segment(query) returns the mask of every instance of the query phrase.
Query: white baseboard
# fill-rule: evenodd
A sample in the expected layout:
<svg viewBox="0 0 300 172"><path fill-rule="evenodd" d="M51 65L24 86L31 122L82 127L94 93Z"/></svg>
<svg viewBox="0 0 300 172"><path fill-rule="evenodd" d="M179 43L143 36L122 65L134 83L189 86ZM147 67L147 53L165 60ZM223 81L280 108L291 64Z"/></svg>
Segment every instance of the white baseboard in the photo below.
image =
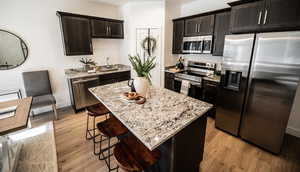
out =
<svg viewBox="0 0 300 172"><path fill-rule="evenodd" d="M287 133L296 137L300 138L300 129L299 129L292 127L287 127L286 132Z"/></svg>

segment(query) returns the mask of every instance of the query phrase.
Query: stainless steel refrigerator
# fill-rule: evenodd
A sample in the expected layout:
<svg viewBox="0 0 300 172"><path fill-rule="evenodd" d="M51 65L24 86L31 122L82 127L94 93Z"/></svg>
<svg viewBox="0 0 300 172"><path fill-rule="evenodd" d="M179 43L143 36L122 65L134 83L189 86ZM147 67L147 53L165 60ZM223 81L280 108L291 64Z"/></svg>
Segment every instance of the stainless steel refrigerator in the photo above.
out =
<svg viewBox="0 0 300 172"><path fill-rule="evenodd" d="M275 32L273 33L247 34L239 35L227 35L225 41L221 81L217 104L216 127L220 129L242 138L274 153L280 153L284 135L296 92L298 87L300 76L300 32Z"/></svg>

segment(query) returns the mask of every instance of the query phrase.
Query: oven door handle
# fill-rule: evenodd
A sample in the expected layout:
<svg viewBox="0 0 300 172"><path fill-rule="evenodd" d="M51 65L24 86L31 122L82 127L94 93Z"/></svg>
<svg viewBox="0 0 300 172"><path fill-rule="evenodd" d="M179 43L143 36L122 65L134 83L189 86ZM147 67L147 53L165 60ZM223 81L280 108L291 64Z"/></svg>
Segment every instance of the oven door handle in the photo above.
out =
<svg viewBox="0 0 300 172"><path fill-rule="evenodd" d="M202 85L203 84L195 82L188 80L186 81L189 81L191 85L198 87L200 87L201 89ZM174 78L174 80L181 82L184 80L185 80L187 79Z"/></svg>
<svg viewBox="0 0 300 172"><path fill-rule="evenodd" d="M93 78L81 79L71 82L74 84L79 84L88 82L93 81L99 80L99 78L97 77Z"/></svg>

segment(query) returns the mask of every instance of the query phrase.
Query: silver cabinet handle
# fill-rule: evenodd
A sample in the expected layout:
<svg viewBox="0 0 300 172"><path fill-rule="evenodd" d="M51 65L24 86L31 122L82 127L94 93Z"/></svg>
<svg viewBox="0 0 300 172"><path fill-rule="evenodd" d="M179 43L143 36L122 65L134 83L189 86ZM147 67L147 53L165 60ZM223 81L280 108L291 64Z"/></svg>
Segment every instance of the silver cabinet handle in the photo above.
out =
<svg viewBox="0 0 300 172"><path fill-rule="evenodd" d="M198 29L196 28L198 28L198 24L196 24L195 30L196 34Z"/></svg>
<svg viewBox="0 0 300 172"><path fill-rule="evenodd" d="M107 26L106 29L106 33L108 36L109 30L109 26Z"/></svg>
<svg viewBox="0 0 300 172"><path fill-rule="evenodd" d="M199 34L200 30L201 24L199 24L198 31Z"/></svg>
<svg viewBox="0 0 300 172"><path fill-rule="evenodd" d="M259 12L258 25L262 24L261 23L262 11Z"/></svg>
<svg viewBox="0 0 300 172"><path fill-rule="evenodd" d="M264 17L264 23L263 24L265 25L267 20L268 12L268 10L266 9Z"/></svg>

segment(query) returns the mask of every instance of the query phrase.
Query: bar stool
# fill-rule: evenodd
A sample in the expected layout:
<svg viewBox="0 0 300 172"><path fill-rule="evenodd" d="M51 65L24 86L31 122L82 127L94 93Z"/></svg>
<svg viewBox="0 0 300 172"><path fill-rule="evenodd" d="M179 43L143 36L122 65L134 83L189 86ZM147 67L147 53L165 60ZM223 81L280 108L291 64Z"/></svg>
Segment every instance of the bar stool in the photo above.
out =
<svg viewBox="0 0 300 172"><path fill-rule="evenodd" d="M118 166L113 168L111 166L111 158L112 154L110 150L115 144L111 145L111 139L113 138L117 138L119 143L119 139L127 133L128 133L128 129L120 122L115 117L111 116L110 118L105 121L98 123L97 126L98 130L101 132L100 137L100 147L99 160L105 160L105 162L109 170L109 171L118 170ZM103 137L107 138L104 140L108 140L108 144L106 148L102 148ZM104 155L105 152L107 152L107 156ZM102 154L102 158L101 156Z"/></svg>
<svg viewBox="0 0 300 172"><path fill-rule="evenodd" d="M119 167L123 170L127 172L139 172L147 170L154 169L154 171L160 171L159 167L157 163L159 161L160 157L160 151L156 150L151 151L147 148L138 140L133 136L128 136L120 141L118 144L116 144L113 152L114 156Z"/></svg>
<svg viewBox="0 0 300 172"><path fill-rule="evenodd" d="M98 104L90 106L86 108L87 114L87 119L86 136L86 140L90 140L93 139L94 149L94 154L97 155L100 153L98 152L96 152L96 144L100 142L98 142L96 141L96 137L100 135L101 134L97 134L96 136L96 125L95 120L96 118L101 116L105 116L106 121L107 119L107 114L110 114L110 112L102 103L98 103ZM93 119L93 128L89 129L89 120L91 116Z"/></svg>

